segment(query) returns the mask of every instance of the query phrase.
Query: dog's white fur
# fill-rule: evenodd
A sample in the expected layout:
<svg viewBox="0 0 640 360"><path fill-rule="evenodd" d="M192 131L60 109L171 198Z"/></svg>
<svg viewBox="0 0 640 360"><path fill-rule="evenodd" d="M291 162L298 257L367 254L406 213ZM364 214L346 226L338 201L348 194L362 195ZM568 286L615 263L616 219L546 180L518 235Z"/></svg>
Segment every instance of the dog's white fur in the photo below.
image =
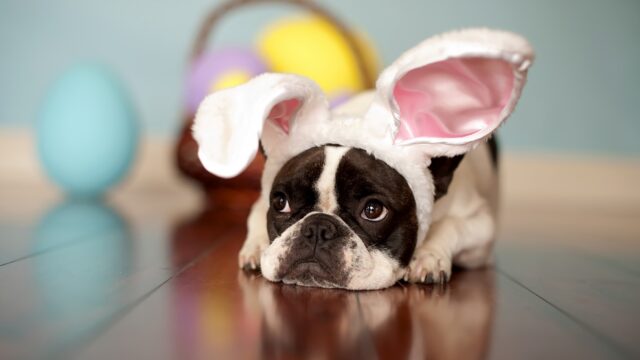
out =
<svg viewBox="0 0 640 360"><path fill-rule="evenodd" d="M338 207L337 195L335 189L335 181L337 169L342 158L350 148L343 147L326 147L325 151L324 168L316 184L316 190L319 195L318 206L320 210L326 213L334 213Z"/></svg>
<svg viewBox="0 0 640 360"><path fill-rule="evenodd" d="M203 102L197 113L194 126L194 136L200 145L199 156L206 169L220 176L229 177L240 173L254 157L261 139L267 158L261 184L263 193L254 206L248 221L249 233L239 257L240 265L256 268L264 251L269 247L266 222L271 187L279 169L291 158L309 148L330 143L363 149L395 169L406 179L416 200L418 231L415 255L404 277L411 281L424 281L429 274L437 281L449 279L452 262L467 267L479 266L487 261L495 231L497 180L492 172L487 150L481 145L512 112L526 80L527 70L533 59L533 52L526 40L514 34L486 29L467 29L430 38L404 54L383 72L378 79L376 91L359 96L338 110L330 113L326 98L314 82L301 76L282 74L264 74L243 85L211 94ZM396 136L400 125L399 112L393 94L394 85L411 70L440 61L465 57L480 57L500 60L510 64L513 72L513 88L495 124L467 136L447 138L417 138L396 142ZM431 157L456 155L469 152L456 172L448 194L433 205L434 185L428 167ZM297 99L301 105L290 117L287 130L272 121L267 121L273 108L290 99Z"/></svg>

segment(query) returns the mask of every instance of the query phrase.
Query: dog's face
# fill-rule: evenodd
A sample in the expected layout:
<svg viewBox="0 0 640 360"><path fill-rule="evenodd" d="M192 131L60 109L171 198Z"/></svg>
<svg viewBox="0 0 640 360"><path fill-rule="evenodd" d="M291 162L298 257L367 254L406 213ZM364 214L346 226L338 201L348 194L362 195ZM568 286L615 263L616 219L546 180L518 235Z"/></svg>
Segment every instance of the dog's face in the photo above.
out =
<svg viewBox="0 0 640 360"><path fill-rule="evenodd" d="M288 161L280 170L275 178L269 195L270 203L267 220L270 243L261 260L263 274L270 280L301 285L348 288L387 286L397 281L397 272L409 263L415 247L418 228L415 199L407 181L395 170L382 161L360 149L328 145L309 149Z"/></svg>

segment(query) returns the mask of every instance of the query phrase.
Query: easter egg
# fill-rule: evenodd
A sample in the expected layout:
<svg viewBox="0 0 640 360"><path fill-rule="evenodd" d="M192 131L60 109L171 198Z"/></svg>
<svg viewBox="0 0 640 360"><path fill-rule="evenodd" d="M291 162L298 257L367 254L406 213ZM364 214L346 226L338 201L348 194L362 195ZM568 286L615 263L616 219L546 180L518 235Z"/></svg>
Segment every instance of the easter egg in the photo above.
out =
<svg viewBox="0 0 640 360"><path fill-rule="evenodd" d="M98 196L122 179L129 168L137 148L139 129L132 103L122 84L113 73L103 66L96 64L83 64L70 68L51 86L46 95L36 125L38 152L45 171L51 179L71 195L86 197Z"/></svg>
<svg viewBox="0 0 640 360"><path fill-rule="evenodd" d="M365 86L353 52L344 38L334 25L319 17L304 17L280 20L267 27L262 33L258 42L259 53L272 71L298 74L311 78L331 97L363 90ZM356 42L365 58L365 66L370 78L375 78L379 70L379 61L373 46L362 35L356 35Z"/></svg>
<svg viewBox="0 0 640 360"><path fill-rule="evenodd" d="M330 94L329 103L331 109L335 108L349 101L354 95L354 93L346 91L342 91L344 92L341 92Z"/></svg>
<svg viewBox="0 0 640 360"><path fill-rule="evenodd" d="M266 71L267 69L265 64L259 56L251 50L238 48L226 48L224 49L219 49L204 53L195 59L191 65L187 75L186 94L187 109L191 113L195 113L201 101L210 93L214 91L242 84L253 77Z"/></svg>

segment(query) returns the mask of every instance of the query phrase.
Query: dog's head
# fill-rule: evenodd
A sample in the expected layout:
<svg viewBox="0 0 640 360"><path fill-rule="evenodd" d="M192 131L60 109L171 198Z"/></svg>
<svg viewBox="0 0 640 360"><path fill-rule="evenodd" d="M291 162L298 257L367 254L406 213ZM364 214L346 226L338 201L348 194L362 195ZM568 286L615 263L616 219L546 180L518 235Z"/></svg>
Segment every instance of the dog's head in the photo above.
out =
<svg viewBox="0 0 640 360"><path fill-rule="evenodd" d="M199 158L209 171L223 177L236 176L251 162L261 141L267 160L262 180L262 195L259 201L268 208L267 223L270 245L262 255L261 264L263 275L271 280L297 284L356 289L370 289L390 286L401 276L417 244L423 240L429 227L434 199L451 180L449 174L437 179L433 175L434 167L452 170L460 156L488 138L512 112L520 95L533 54L526 40L514 34L484 29L474 29L445 34L427 40L403 55L382 73L378 80L375 92L358 96L338 110L330 111L326 99L315 83L303 77L284 74L264 74L243 85L211 94L201 103L194 125L194 136L200 145ZM438 159L447 158L444 167Z"/></svg>
<svg viewBox="0 0 640 360"><path fill-rule="evenodd" d="M269 194L268 231L271 246L264 252L261 262L264 276L269 279L304 285L313 285L325 287L359 288L384 287L400 268L408 265L417 239L418 224L415 199L409 185L403 176L387 164L361 149L330 145L311 148L287 161L275 178Z"/></svg>

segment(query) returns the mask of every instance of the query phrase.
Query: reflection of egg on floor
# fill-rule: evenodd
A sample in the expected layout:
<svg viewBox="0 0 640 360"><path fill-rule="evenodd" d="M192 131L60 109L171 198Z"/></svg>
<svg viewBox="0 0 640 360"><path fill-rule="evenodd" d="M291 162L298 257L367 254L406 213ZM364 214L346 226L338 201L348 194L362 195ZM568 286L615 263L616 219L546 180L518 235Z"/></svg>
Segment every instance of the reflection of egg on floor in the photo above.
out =
<svg viewBox="0 0 640 360"><path fill-rule="evenodd" d="M73 67L62 75L49 90L39 114L37 125L37 142L40 158L47 173L54 181L72 195L83 196L97 196L122 179L132 162L137 146L139 129L132 103L123 86L113 73L103 66L92 64L86 64Z"/></svg>
<svg viewBox="0 0 640 360"><path fill-rule="evenodd" d="M32 268L34 272L34 287L38 292L43 311L39 315L45 324L65 324L65 330L47 337L51 348L64 348L74 342L81 341L87 333L93 331L99 322L110 320L127 289L121 285L131 272L132 251L131 234L126 222L115 210L100 202L72 200L53 206L39 222L34 235L32 249L36 256L31 259Z"/></svg>

